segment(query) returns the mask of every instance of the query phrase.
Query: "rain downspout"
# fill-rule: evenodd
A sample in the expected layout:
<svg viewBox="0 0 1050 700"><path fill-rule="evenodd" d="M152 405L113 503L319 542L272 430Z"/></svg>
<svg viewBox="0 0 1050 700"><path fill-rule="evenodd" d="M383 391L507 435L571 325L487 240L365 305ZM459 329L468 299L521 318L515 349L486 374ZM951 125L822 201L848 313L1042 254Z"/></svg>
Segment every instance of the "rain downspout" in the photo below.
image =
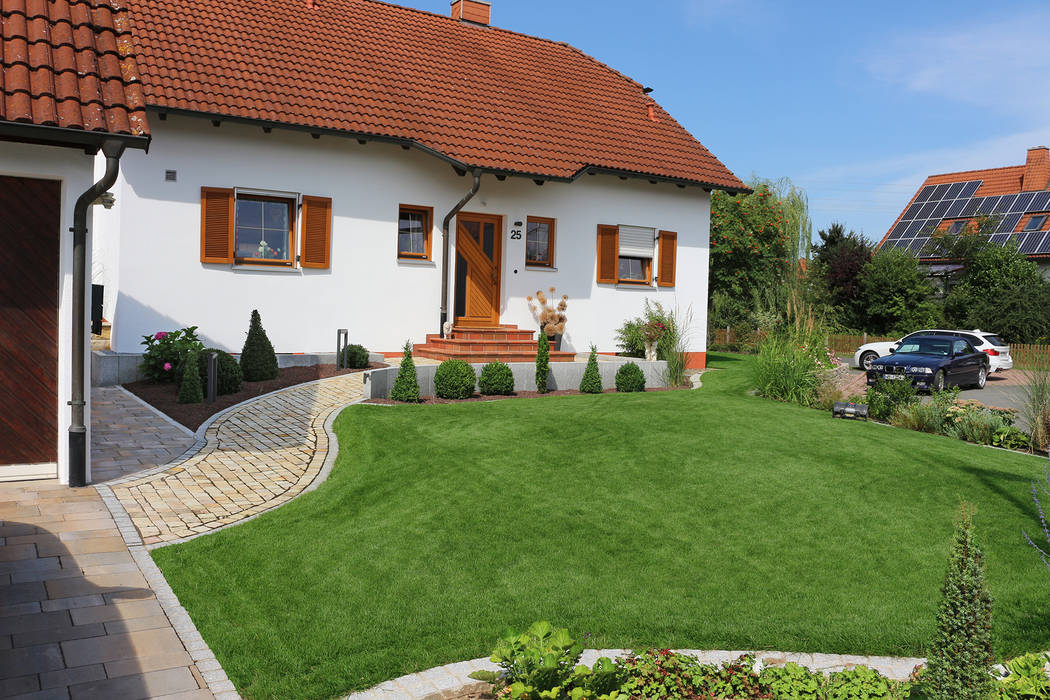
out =
<svg viewBox="0 0 1050 700"><path fill-rule="evenodd" d="M106 167L104 176L80 196L75 204L72 230L73 236L72 306L73 328L71 347L72 351L71 419L68 434L69 486L74 487L84 486L86 482L86 451L87 447L85 417L85 350L87 346L85 317L86 303L86 264L87 216L89 208L99 196L109 190L118 177L120 158L127 146L124 142L116 140L103 141L101 149L106 159Z"/></svg>
<svg viewBox="0 0 1050 700"><path fill-rule="evenodd" d="M451 221L458 213L477 193L480 187L481 173L480 169L474 169L473 174L473 187L444 218L442 233L442 284L439 333L441 337L445 338L445 325L448 320L448 307L449 271L450 263L449 258L450 242L449 237Z"/></svg>

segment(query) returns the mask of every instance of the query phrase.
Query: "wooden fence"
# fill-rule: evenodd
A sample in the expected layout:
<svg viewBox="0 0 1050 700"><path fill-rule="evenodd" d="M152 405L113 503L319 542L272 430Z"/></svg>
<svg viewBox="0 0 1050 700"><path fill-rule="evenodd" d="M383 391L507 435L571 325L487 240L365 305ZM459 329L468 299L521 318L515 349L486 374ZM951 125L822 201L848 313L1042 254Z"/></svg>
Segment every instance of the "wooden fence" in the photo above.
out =
<svg viewBox="0 0 1050 700"><path fill-rule="evenodd" d="M1010 350L1014 363L1014 367L1023 369L1038 366L1050 367L1050 345L1010 344ZM862 334L833 334L828 336L828 346L834 353L842 355L853 355L861 345L872 342L890 342L898 340L899 336L881 336ZM730 329L721 329L710 332L709 345L720 346L741 344L746 345L755 345L760 339L762 333L755 331L745 331Z"/></svg>

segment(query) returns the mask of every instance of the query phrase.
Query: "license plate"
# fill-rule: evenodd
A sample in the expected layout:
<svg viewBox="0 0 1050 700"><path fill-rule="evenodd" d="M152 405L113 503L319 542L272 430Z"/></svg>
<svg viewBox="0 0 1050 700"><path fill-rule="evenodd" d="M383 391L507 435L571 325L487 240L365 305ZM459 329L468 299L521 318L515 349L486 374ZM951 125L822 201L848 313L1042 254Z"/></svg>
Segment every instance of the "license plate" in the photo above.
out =
<svg viewBox="0 0 1050 700"><path fill-rule="evenodd" d="M885 380L906 380L906 375L889 374L883 374L882 377Z"/></svg>

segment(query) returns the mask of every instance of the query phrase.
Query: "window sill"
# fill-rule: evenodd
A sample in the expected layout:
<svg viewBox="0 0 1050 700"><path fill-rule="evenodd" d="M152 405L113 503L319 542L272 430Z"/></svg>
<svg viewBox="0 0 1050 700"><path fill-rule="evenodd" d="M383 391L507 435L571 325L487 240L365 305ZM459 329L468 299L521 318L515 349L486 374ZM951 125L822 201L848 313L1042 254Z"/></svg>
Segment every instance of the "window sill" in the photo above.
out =
<svg viewBox="0 0 1050 700"><path fill-rule="evenodd" d="M651 283L640 283L620 282L615 284L616 289L650 290L654 288Z"/></svg>
<svg viewBox="0 0 1050 700"><path fill-rule="evenodd" d="M554 266L538 265L534 265L526 264L525 269L529 271L557 272L558 268Z"/></svg>
<svg viewBox="0 0 1050 700"><path fill-rule="evenodd" d="M405 258L399 257L396 262L400 265L418 266L427 267L435 267L436 263L432 259L418 258Z"/></svg>
<svg viewBox="0 0 1050 700"><path fill-rule="evenodd" d="M231 269L235 272L255 272L278 273L286 274L288 273L297 274L301 273L301 268L295 266L277 265L251 264L232 264Z"/></svg>

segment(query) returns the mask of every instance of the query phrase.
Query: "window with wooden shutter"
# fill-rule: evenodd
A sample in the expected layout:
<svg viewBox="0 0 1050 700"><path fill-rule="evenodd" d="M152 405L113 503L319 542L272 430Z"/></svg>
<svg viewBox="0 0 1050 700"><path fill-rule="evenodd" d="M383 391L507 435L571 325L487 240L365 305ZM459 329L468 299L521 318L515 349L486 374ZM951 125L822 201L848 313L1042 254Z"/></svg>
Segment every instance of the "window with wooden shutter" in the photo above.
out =
<svg viewBox="0 0 1050 700"><path fill-rule="evenodd" d="M235 198L233 189L202 187L201 194L201 263L232 263L234 258L234 244Z"/></svg>
<svg viewBox="0 0 1050 700"><path fill-rule="evenodd" d="M597 236L597 283L604 284L616 284L618 275L618 228L614 226L599 226Z"/></svg>
<svg viewBox="0 0 1050 700"><path fill-rule="evenodd" d="M657 284L660 287L675 287L676 263L677 233L669 231L659 231L659 260Z"/></svg>
<svg viewBox="0 0 1050 700"><path fill-rule="evenodd" d="M300 263L301 267L324 269L330 267L332 200L328 198L303 195L302 200L301 227L301 242Z"/></svg>

